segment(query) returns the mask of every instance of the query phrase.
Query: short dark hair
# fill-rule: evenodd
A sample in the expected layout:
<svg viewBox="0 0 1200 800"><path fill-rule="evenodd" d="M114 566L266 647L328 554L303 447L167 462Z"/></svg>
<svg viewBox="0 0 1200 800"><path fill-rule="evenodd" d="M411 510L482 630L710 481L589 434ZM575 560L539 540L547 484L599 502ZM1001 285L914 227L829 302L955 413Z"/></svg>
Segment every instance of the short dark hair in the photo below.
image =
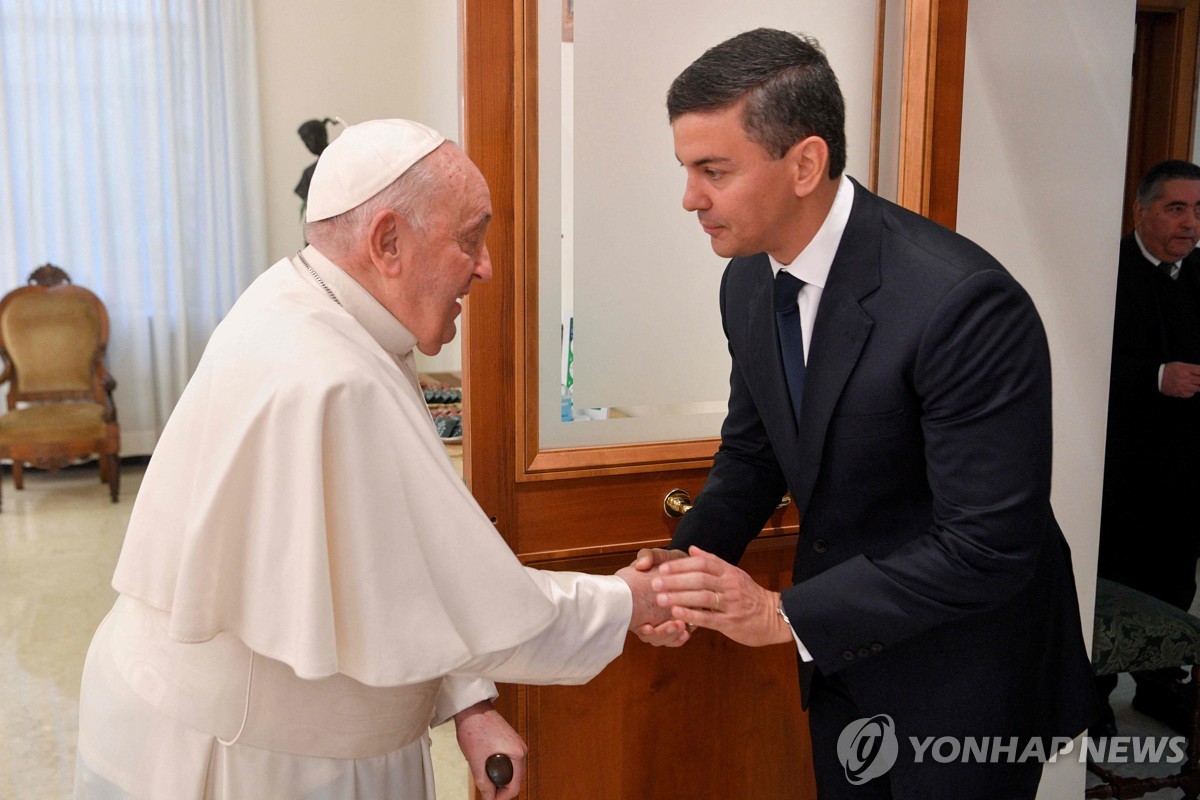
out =
<svg viewBox="0 0 1200 800"><path fill-rule="evenodd" d="M829 178L838 178L846 167L845 104L837 79L815 38L763 27L740 34L707 50L675 79L667 94L668 117L671 123L685 113L722 111L745 99L742 124L749 138L776 158L782 158L793 145L809 136L819 136L829 147Z"/></svg>
<svg viewBox="0 0 1200 800"><path fill-rule="evenodd" d="M1162 186L1166 181L1179 179L1190 180L1200 180L1200 166L1188 161L1174 159L1161 162L1150 169L1143 177L1138 185L1136 196L1137 201L1144 206L1148 205L1161 196Z"/></svg>

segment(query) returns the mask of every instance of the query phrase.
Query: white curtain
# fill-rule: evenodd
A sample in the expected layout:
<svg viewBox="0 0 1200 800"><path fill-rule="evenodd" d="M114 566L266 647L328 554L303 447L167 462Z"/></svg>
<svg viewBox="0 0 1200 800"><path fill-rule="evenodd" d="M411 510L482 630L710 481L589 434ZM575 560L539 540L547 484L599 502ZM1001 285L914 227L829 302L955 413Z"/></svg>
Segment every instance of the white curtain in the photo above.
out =
<svg viewBox="0 0 1200 800"><path fill-rule="evenodd" d="M106 303L111 319L109 367L118 382L116 397L125 454L149 453L199 358L210 333L248 283L266 266L266 228L251 0L0 0L0 220L0 293L23 284L34 267L46 262L57 264Z"/></svg>

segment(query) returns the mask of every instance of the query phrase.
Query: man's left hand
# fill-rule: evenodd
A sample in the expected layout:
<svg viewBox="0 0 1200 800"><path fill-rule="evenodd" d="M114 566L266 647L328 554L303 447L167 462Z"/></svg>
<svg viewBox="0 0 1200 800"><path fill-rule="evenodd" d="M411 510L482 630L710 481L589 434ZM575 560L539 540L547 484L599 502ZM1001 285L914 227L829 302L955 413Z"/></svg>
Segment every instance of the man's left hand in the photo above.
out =
<svg viewBox="0 0 1200 800"><path fill-rule="evenodd" d="M659 605L671 608L672 615L685 623L719 631L734 641L750 646L760 646L794 641L791 630L778 612L780 594L761 587L744 571L694 546L689 549L689 557L669 561L659 566L660 574L652 583Z"/></svg>
<svg viewBox="0 0 1200 800"><path fill-rule="evenodd" d="M525 769L527 746L520 736L495 709L490 701L482 701L455 715L456 734L459 745L468 763L476 786L483 800L510 800L517 797ZM506 787L496 787L487 776L485 765L487 758L496 753L507 754L513 763L513 778Z"/></svg>

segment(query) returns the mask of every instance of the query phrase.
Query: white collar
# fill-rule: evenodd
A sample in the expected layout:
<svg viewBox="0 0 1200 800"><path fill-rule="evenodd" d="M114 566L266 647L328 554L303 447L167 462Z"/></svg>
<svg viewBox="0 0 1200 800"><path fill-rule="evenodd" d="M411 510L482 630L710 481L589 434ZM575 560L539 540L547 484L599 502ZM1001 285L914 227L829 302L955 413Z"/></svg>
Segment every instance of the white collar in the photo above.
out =
<svg viewBox="0 0 1200 800"><path fill-rule="evenodd" d="M416 337L372 295L350 275L310 244L301 253L308 263L321 279L329 286L339 303L377 342L386 351L402 357L414 349L417 343ZM301 273L308 273L300 263Z"/></svg>
<svg viewBox="0 0 1200 800"><path fill-rule="evenodd" d="M768 255L774 274L778 274L779 270L786 267L788 272L807 283L824 289L830 269L849 219L854 197L854 186L844 173L840 179L835 198L826 217L818 231L811 240L790 264L785 265Z"/></svg>
<svg viewBox="0 0 1200 800"><path fill-rule="evenodd" d="M1167 261L1159 259L1151 254L1144 245L1139 233L1135 230L1134 232L1135 240L1144 257L1152 263L1161 265L1174 266L1180 263L1177 261Z"/></svg>

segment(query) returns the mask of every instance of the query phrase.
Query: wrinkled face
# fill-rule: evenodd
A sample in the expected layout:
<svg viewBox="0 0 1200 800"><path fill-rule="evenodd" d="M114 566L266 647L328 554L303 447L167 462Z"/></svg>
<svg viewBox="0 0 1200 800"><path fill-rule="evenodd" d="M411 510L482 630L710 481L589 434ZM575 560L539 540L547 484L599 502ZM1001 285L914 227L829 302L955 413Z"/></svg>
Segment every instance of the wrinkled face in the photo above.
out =
<svg viewBox="0 0 1200 800"><path fill-rule="evenodd" d="M1200 236L1200 181L1185 179L1166 180L1161 186L1160 196L1145 207L1135 201L1134 208L1135 227L1147 250L1158 259L1173 262L1179 261L1194 249Z"/></svg>
<svg viewBox="0 0 1200 800"><path fill-rule="evenodd" d="M415 248L413 283L410 296L416 298L414 306L403 321L418 340L418 348L427 355L435 354L456 335L456 320L463 310L459 301L470 291L475 280L485 281L491 279L492 267L485 240L492 213L490 194L482 174L462 151L448 144L449 148L445 181L435 196L425 217L424 229Z"/></svg>
<svg viewBox="0 0 1200 800"><path fill-rule="evenodd" d="M785 221L794 210L797 199L793 184L793 172L787 159L775 159L762 147L748 138L742 126L742 105L715 112L694 112L681 115L672 124L676 157L686 170L687 182L683 198L683 209L696 212L701 226L710 237L713 250L722 257L746 256L765 251L778 257L789 228Z"/></svg>

